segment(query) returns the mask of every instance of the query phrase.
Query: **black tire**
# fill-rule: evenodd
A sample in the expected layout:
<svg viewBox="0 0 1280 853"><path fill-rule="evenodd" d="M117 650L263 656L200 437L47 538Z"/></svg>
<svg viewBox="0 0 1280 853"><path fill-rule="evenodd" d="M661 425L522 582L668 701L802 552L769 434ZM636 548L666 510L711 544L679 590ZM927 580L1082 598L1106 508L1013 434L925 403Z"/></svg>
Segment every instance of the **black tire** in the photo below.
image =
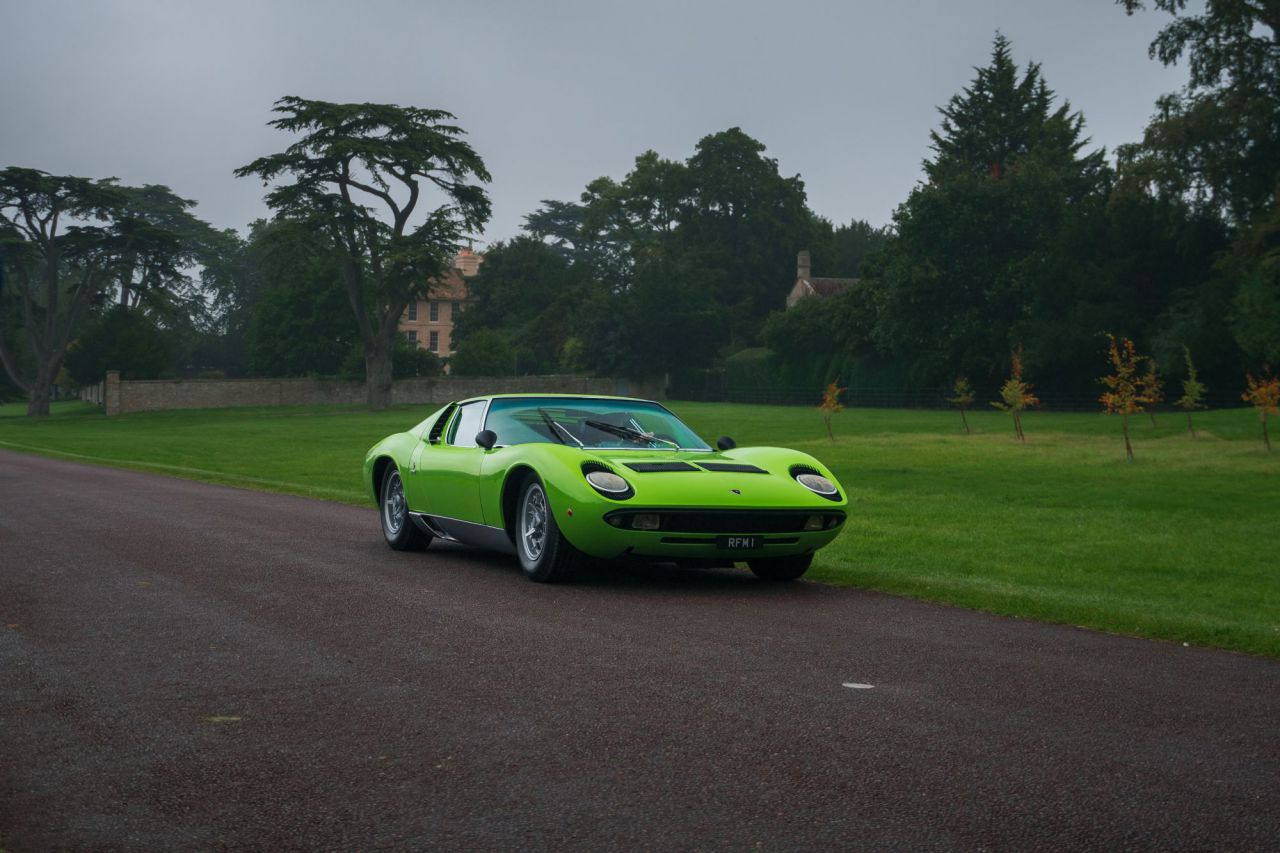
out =
<svg viewBox="0 0 1280 853"><path fill-rule="evenodd" d="M751 560L747 561L749 568L759 579L772 582L783 582L795 580L803 576L810 566L814 555L810 553L802 555Z"/></svg>
<svg viewBox="0 0 1280 853"><path fill-rule="evenodd" d="M517 554L524 573L530 580L541 583L555 583L569 580L582 562L583 555L568 542L558 528L541 480L532 474L523 485L517 505L514 527Z"/></svg>
<svg viewBox="0 0 1280 853"><path fill-rule="evenodd" d="M392 463L387 466L379 491L379 511L383 533L388 545L394 550L403 551L415 551L424 549L430 543L431 537L418 528L409 516L409 508L404 495L403 486L397 467Z"/></svg>

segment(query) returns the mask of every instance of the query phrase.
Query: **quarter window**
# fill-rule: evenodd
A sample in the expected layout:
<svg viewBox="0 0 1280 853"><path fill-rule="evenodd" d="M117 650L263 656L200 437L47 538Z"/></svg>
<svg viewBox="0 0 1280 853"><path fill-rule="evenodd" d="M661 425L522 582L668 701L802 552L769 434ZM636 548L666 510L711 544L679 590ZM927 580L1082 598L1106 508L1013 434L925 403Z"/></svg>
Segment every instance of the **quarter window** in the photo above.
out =
<svg viewBox="0 0 1280 853"><path fill-rule="evenodd" d="M481 430L486 401L477 401L461 406L454 418L448 440L448 444L459 447L476 447L475 436Z"/></svg>

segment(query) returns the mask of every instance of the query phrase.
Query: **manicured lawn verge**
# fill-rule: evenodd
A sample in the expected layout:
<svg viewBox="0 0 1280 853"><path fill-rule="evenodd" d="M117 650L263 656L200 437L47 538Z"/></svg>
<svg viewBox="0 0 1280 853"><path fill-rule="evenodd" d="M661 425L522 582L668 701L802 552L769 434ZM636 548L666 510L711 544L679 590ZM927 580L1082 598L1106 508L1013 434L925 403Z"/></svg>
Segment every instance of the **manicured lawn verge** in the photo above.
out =
<svg viewBox="0 0 1280 853"><path fill-rule="evenodd" d="M848 410L835 417L836 443L827 440L819 415L813 409L673 402L670 406L709 440L727 432L742 444L783 444L815 454L835 470L853 499L847 532L820 554L809 577L1008 614L1280 657L1280 568L1276 534L1280 527L1280 453L1265 454L1252 409L1225 410L1196 415L1201 438L1189 439L1181 415L1160 414L1154 427L1145 417L1132 421L1136 461L1126 464L1117 421L1097 415L1034 412L1025 416L1026 445L1015 443L1007 417L993 411L969 414L976 434L961 435L958 415L946 411ZM22 417L23 407L0 406L0 447L371 506L358 480L364 450L386 434L409 427L427 413L421 406L376 413L342 407L211 410L149 413L107 419L88 406L64 404L49 418L35 422Z"/></svg>

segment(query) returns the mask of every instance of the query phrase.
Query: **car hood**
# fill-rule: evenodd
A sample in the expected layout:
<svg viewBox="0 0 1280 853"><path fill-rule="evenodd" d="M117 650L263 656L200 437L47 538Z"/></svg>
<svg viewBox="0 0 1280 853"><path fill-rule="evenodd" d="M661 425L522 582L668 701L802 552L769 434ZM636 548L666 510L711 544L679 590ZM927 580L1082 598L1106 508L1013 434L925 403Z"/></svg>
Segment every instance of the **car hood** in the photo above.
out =
<svg viewBox="0 0 1280 853"><path fill-rule="evenodd" d="M836 501L817 495L798 483L789 473L793 464L809 467L825 475L829 473L807 455L778 448L748 448L719 453L688 451L661 451L604 449L583 451L585 458L602 461L631 483L636 495L626 501L630 505L693 506L713 508L832 508L845 506L844 490ZM720 466L732 466L741 470L713 470Z"/></svg>

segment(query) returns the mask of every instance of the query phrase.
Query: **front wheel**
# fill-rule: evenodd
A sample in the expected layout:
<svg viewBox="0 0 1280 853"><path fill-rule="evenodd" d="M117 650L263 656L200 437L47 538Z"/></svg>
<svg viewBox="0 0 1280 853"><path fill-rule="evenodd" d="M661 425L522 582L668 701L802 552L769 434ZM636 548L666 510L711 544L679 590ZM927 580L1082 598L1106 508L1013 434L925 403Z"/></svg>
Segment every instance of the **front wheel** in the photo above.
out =
<svg viewBox="0 0 1280 853"><path fill-rule="evenodd" d="M421 550L429 544L431 537L420 530L410 518L401 478L397 468L391 463L384 474L380 492L380 513L384 537L391 548L402 551Z"/></svg>
<svg viewBox="0 0 1280 853"><path fill-rule="evenodd" d="M762 580L774 582L782 582L796 580L806 573L813 560L813 553L808 554L752 560L748 560L748 565L753 574Z"/></svg>
<svg viewBox="0 0 1280 853"><path fill-rule="evenodd" d="M542 482L535 476L531 476L524 487L518 505L516 523L516 542L519 559L525 575L534 582L547 583L561 582L570 578L581 562L582 556L562 535L556 523Z"/></svg>

